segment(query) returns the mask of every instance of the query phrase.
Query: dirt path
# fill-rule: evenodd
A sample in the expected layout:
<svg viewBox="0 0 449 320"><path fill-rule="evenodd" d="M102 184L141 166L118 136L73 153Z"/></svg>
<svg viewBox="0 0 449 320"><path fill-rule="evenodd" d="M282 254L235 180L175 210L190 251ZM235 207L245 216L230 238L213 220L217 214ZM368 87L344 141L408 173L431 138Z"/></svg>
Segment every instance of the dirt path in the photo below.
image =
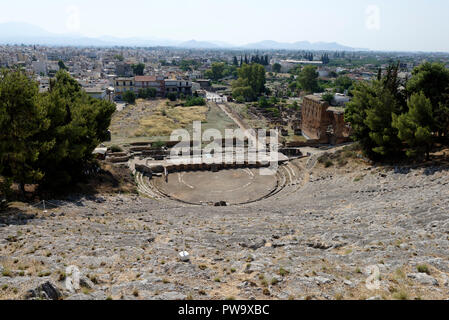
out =
<svg viewBox="0 0 449 320"><path fill-rule="evenodd" d="M253 144L253 145L257 146L259 142L258 141L257 136L253 134L251 126L248 124L235 112L225 103L219 103L221 104L217 104L217 105L229 118L233 120L242 131L246 131L248 135L248 139L252 140Z"/></svg>
<svg viewBox="0 0 449 320"><path fill-rule="evenodd" d="M229 118L230 118L243 130L248 130L252 129L247 123L231 110L231 109L227 104L223 103L219 104L217 104L220 109L227 114Z"/></svg>

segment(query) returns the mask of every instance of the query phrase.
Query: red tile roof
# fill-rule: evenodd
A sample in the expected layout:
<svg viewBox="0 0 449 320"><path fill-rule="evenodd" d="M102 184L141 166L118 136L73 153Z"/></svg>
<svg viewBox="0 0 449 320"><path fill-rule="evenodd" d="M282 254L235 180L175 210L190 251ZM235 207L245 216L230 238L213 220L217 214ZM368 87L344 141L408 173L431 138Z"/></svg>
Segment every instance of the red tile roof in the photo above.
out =
<svg viewBox="0 0 449 320"><path fill-rule="evenodd" d="M154 76L136 76L135 79L136 82L152 82L156 81L156 77Z"/></svg>

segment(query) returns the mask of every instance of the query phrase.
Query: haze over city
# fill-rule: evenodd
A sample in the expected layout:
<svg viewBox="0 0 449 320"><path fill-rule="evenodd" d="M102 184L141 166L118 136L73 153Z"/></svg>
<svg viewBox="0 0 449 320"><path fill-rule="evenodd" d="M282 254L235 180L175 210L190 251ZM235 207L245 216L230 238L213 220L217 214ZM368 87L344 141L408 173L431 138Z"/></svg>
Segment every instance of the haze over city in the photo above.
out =
<svg viewBox="0 0 449 320"><path fill-rule="evenodd" d="M267 40L290 43L299 41L322 42L334 42L355 48L364 48L372 50L401 51L449 51L449 43L443 41L449 31L449 23L445 16L449 9L449 3L443 0L419 1L354 0L313 2L292 0L269 1L265 0L228 1L202 0L183 1L175 0L170 2L131 0L124 3L113 0L86 1L53 1L49 0L35 1L20 0L3 4L9 8L0 12L0 23L13 22L25 22L54 33L100 38L107 36L124 38L161 39L175 41L213 41L224 46L233 45L242 45ZM438 20L438 27L433 23ZM15 29L6 31L14 33Z"/></svg>

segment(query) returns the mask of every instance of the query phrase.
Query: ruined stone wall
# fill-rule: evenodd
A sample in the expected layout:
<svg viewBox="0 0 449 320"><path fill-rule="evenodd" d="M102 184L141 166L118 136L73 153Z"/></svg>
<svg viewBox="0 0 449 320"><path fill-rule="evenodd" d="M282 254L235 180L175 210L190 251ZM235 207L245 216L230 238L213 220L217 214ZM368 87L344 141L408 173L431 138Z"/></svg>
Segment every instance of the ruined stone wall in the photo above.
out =
<svg viewBox="0 0 449 320"><path fill-rule="evenodd" d="M344 121L344 110L336 108L329 108L329 104L327 102L316 96L306 96L304 99L302 109L302 131L308 138L316 141L319 143L324 143L339 144L348 141L351 133L350 126Z"/></svg>
<svg viewBox="0 0 449 320"><path fill-rule="evenodd" d="M333 133L330 138L330 142L333 144L338 144L343 143L349 141L351 133L351 127L345 122L344 117L344 112L336 112L328 111L329 117L331 121L333 130Z"/></svg>
<svg viewBox="0 0 449 320"><path fill-rule="evenodd" d="M328 103L315 96L305 96L302 107L302 131L308 138L322 142L328 142L328 137L326 133L328 126L332 123L327 112L327 108L330 107Z"/></svg>

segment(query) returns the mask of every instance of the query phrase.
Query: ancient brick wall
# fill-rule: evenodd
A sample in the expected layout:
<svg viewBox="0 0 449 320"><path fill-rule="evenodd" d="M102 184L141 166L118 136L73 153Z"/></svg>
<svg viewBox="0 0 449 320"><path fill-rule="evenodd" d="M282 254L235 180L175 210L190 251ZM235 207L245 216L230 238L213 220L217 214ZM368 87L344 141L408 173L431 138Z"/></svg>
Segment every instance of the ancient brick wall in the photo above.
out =
<svg viewBox="0 0 449 320"><path fill-rule="evenodd" d="M302 123L301 127L304 134L310 139L318 141L320 143L327 143L338 144L349 140L350 133L350 128L344 120L344 111L340 108L330 108L329 104L318 96L305 96L302 107Z"/></svg>
<svg viewBox="0 0 449 320"><path fill-rule="evenodd" d="M328 138L326 133L327 129L330 124L330 120L327 109L330 105L319 97L315 96L305 96L302 107L302 130L305 135L309 138L314 140L318 140L323 142L327 142Z"/></svg>

